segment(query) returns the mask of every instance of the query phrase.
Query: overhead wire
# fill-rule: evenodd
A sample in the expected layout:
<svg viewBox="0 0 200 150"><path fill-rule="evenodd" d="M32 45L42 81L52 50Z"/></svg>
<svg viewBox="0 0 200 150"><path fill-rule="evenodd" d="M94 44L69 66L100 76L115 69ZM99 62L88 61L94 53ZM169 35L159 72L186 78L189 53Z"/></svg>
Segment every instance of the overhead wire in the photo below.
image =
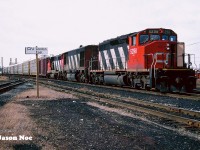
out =
<svg viewBox="0 0 200 150"><path fill-rule="evenodd" d="M185 46L190 46L198 44L200 44L200 42L196 42L194 43L188 44Z"/></svg>

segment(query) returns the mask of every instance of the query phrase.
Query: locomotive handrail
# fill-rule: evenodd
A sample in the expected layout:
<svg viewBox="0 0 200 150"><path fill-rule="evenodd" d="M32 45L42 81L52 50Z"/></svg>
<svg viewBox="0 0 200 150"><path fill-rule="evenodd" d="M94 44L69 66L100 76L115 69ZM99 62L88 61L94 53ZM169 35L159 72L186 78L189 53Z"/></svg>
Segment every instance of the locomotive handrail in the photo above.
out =
<svg viewBox="0 0 200 150"><path fill-rule="evenodd" d="M155 53L154 56L155 62L153 67L154 71L154 78L156 78L155 74L156 74L155 68L158 61L158 57L156 57L160 55L163 56L163 54L167 54L169 53L164 53L158 52L160 53ZM162 64L164 61L165 60L162 60ZM160 60L160 62L161 62L161 61Z"/></svg>
<svg viewBox="0 0 200 150"><path fill-rule="evenodd" d="M154 59L155 61L154 56L154 54L152 53L148 54L143 55L145 56L152 56L152 62L150 72L150 77L152 77L153 69Z"/></svg>
<svg viewBox="0 0 200 150"><path fill-rule="evenodd" d="M194 56L194 63L196 67L197 68L198 68L195 62L195 54L193 54Z"/></svg>
<svg viewBox="0 0 200 150"><path fill-rule="evenodd" d="M95 69L93 68L93 64L94 62L98 62L98 60L93 60L91 57L91 60L87 60L89 63L89 68L87 69L91 70ZM98 68L99 70L99 67L101 71L101 68L98 63L96 70Z"/></svg>
<svg viewBox="0 0 200 150"><path fill-rule="evenodd" d="M190 66L192 66L191 62L192 64L190 57L192 55L194 56L194 64L196 67L197 69L197 66L195 62L195 54L190 54L185 53L182 55L187 56L188 56L188 68L190 68Z"/></svg>
<svg viewBox="0 0 200 150"><path fill-rule="evenodd" d="M175 53L170 53L172 54L168 53L162 53L158 52L160 53L155 53L154 56L155 61L156 60L154 64L154 79L155 77L155 69L157 62L165 63L166 65L168 63L168 59L169 55L175 55ZM163 55L161 56L166 55L166 59L164 60L165 59L161 60L158 61L158 57L156 57L160 55Z"/></svg>

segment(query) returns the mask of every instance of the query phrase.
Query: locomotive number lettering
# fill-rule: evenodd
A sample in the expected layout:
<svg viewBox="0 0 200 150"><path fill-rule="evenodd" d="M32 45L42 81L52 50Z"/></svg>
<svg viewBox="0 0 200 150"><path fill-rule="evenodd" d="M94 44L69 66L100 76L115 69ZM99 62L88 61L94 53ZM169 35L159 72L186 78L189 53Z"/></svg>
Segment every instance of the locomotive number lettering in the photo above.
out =
<svg viewBox="0 0 200 150"><path fill-rule="evenodd" d="M164 30L164 34L166 34L170 35L171 34L170 30Z"/></svg>
<svg viewBox="0 0 200 150"><path fill-rule="evenodd" d="M158 34L160 32L157 30L149 30L149 33L152 34Z"/></svg>
<svg viewBox="0 0 200 150"><path fill-rule="evenodd" d="M137 53L137 48L132 48L134 49L130 49L130 54L131 54L133 55Z"/></svg>

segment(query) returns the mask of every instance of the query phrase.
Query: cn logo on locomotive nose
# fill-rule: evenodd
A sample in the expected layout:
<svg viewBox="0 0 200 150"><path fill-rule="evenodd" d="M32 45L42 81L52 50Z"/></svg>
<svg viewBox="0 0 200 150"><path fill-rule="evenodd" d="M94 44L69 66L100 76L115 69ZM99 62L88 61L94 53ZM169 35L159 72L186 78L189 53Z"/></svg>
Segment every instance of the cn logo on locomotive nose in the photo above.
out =
<svg viewBox="0 0 200 150"><path fill-rule="evenodd" d="M132 48L134 49L130 49L130 54L131 54L133 55L137 53L137 48Z"/></svg>

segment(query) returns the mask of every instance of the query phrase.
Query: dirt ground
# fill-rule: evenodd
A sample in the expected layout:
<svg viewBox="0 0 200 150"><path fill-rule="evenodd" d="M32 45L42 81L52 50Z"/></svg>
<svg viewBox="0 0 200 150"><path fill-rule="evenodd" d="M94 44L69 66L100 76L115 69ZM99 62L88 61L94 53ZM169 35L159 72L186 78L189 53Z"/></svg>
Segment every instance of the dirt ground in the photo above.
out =
<svg viewBox="0 0 200 150"><path fill-rule="evenodd" d="M0 150L11 149L43 149L47 150L60 149L95 149L95 147L102 149L106 149L110 147L112 149L119 149L121 146L120 140L126 140L122 147L135 147L136 150L141 148L137 145L133 144L136 141L142 141L143 137L139 137L138 139L133 139L127 140L128 136L126 137L117 137L120 135L110 135L112 139L109 139L109 131L108 124L103 124L101 121L99 126L103 127L105 131L101 129L94 130L94 122L98 123L102 119L106 119L101 116L94 117L96 119L91 121L90 115L88 119L85 115L90 114L91 116L93 112L88 112L89 110L83 109L77 106L79 99L71 94L65 94L48 89L49 88L40 87L40 98L36 98L36 90L34 89L29 90L22 93L13 98L12 101L4 105L0 110L0 121L1 137L6 136L19 137L19 135L24 135L33 139L28 141L20 140L0 140ZM92 106L99 107L108 111L115 111L108 108L108 109L94 103L82 102L87 104L88 106ZM145 145L141 144L143 148L146 145L154 145L154 143L151 139L147 139ZM121 133L120 128L119 131L112 126L111 129L112 131ZM65 110L65 106L72 107L74 108L72 110ZM80 115L73 112L75 110L79 110ZM67 113L67 111L71 111L66 116L63 112ZM107 146L112 142L110 141L114 142L114 145ZM106 135L107 141L102 137ZM68 131L68 135L64 135L67 133L62 130ZM71 124L68 126L62 126L65 124ZM133 140L132 144L128 144L128 143ZM89 125L89 130L85 130ZM93 145L88 145L92 141ZM119 113L123 115L123 111ZM93 132L97 132L94 135ZM82 116L81 113L85 114ZM54 107L56 109L51 109ZM97 142L100 140L100 143Z"/></svg>
<svg viewBox="0 0 200 150"><path fill-rule="evenodd" d="M126 149L134 149L138 150L149 149L194 149L200 146L199 141L168 129L164 128L144 119L142 119L135 114L129 113L124 110L121 110L100 105L72 95L54 91L48 88L40 87L40 98L36 99L36 89L31 89L23 92L16 96L10 101L0 107L0 136L14 136L19 137L19 135L24 135L31 138L33 140L0 140L0 149L5 150L22 150L26 149L31 150L37 150L41 149L48 150L58 149L59 150L66 149L71 150L78 149L113 149L117 150Z"/></svg>
<svg viewBox="0 0 200 150"><path fill-rule="evenodd" d="M1 76L0 74L0 81L7 81L8 79L9 78L5 76Z"/></svg>
<svg viewBox="0 0 200 150"><path fill-rule="evenodd" d="M74 96L67 94L65 94L58 92L42 87L40 87L40 98L36 98L36 90L34 89L29 90L22 93L21 93L15 97L14 97L12 101L4 105L3 108L0 108L0 122L1 136L17 136L18 139L19 135L24 135L28 137L32 137L32 139L36 139L36 138L41 131L42 131L31 118L31 115L28 107L21 104L18 102L35 100L33 99L49 101L47 100L55 100L63 98L74 98ZM0 149L4 150L5 149L16 149L20 148L35 149L40 149L40 144L42 145L43 149L53 149L53 147L47 143L43 144L39 142L39 146L34 144L35 140L26 140L28 141L21 140L11 140L13 141L5 140L0 140Z"/></svg>

